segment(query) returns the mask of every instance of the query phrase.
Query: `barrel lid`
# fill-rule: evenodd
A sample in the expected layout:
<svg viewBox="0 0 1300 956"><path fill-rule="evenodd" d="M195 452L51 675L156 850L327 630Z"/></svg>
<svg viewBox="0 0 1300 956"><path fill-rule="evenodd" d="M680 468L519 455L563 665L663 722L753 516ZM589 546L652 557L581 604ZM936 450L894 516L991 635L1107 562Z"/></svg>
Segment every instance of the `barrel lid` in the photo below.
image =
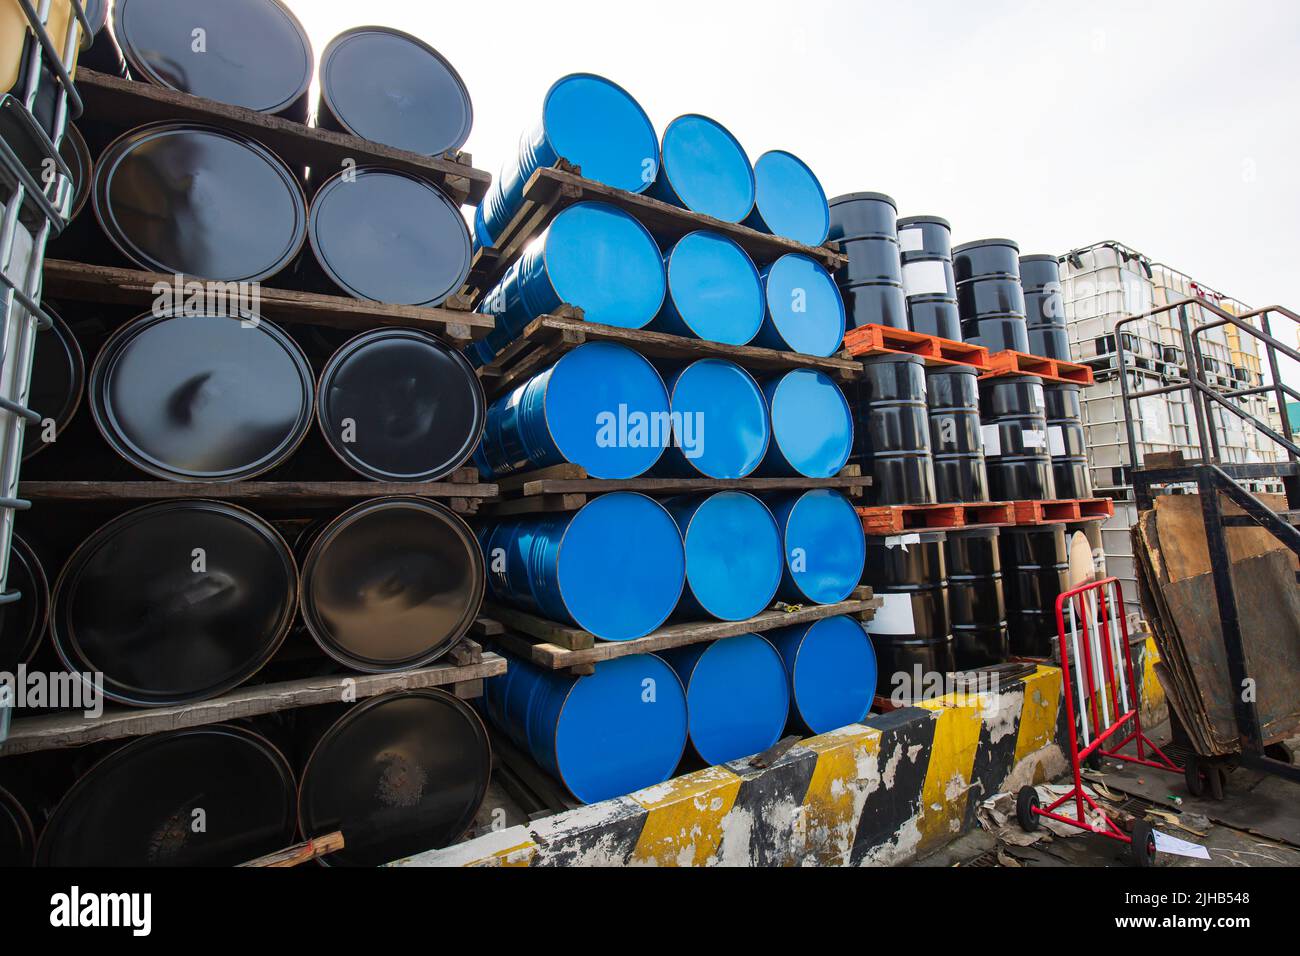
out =
<svg viewBox="0 0 1300 956"><path fill-rule="evenodd" d="M909 364L924 365L926 359L922 356L898 353L867 356L859 359L864 365L869 366L893 364ZM941 366L934 369L927 369L927 374L933 371L951 371L953 367ZM977 371L974 367L970 366L971 371Z"/></svg>
<svg viewBox="0 0 1300 956"><path fill-rule="evenodd" d="M226 282L256 282L280 272L299 254L307 229L306 201L294 176L278 157L251 139L212 126L164 122L129 131L108 147L97 164L92 200L95 214L109 239L128 258L146 270Z"/></svg>
<svg viewBox="0 0 1300 956"><path fill-rule="evenodd" d="M961 244L953 248L953 255L972 249L989 246L1007 246L1019 251L1019 246L1015 241L1008 239L996 238L971 241Z"/></svg>
<svg viewBox="0 0 1300 956"><path fill-rule="evenodd" d="M853 445L853 426L852 415L843 393L830 377L814 369L796 369L769 383L765 391L770 401L773 440L787 463L802 476L813 478L835 477L847 462Z"/></svg>
<svg viewBox="0 0 1300 956"><path fill-rule="evenodd" d="M276 0L132 0L116 0L113 15L113 31L134 74L163 87L262 112L277 113L289 107L305 94L313 79L314 57L306 31L286 6ZM201 48L193 32L198 26L205 31Z"/></svg>
<svg viewBox="0 0 1300 956"><path fill-rule="evenodd" d="M424 851L442 848L458 840L472 823L486 795L491 769L491 747L482 721L468 705L441 690L429 689L388 694L353 706L321 736L303 770L298 799L299 828L306 839L339 830L345 833L346 848L322 860L330 866L378 866Z"/></svg>
<svg viewBox="0 0 1300 956"><path fill-rule="evenodd" d="M376 329L353 338L333 355L322 373L315 406L321 430L332 450L353 470L374 480L395 482L434 482L457 470L469 457L483 434L487 404L477 377L465 357L429 333L408 329ZM343 441L344 422L350 422L349 441Z"/></svg>
<svg viewBox="0 0 1300 956"><path fill-rule="evenodd" d="M829 200L829 205L833 206L848 202L861 201L875 201L885 203L897 209L897 203L893 198L885 194L877 192L855 192L835 197Z"/></svg>
<svg viewBox="0 0 1300 956"><path fill-rule="evenodd" d="M644 192L654 182L660 166L659 140L652 123L639 103L624 89L608 79L589 73L574 73L561 78L548 89L543 106L543 125L547 139L556 155L581 168L585 178L635 193Z"/></svg>
<svg viewBox="0 0 1300 956"><path fill-rule="evenodd" d="M822 266L809 257L797 253L784 255L762 271L767 313L781 338L794 352L821 357L830 357L838 352L843 341L846 325L846 312L842 296L834 280Z"/></svg>
<svg viewBox="0 0 1300 956"><path fill-rule="evenodd" d="M1049 262L1059 265L1060 260L1057 256L1046 254L1034 254L1030 255L1022 255L1018 260L1022 263L1037 261Z"/></svg>
<svg viewBox="0 0 1300 956"><path fill-rule="evenodd" d="M876 687L877 661L870 637L860 623L848 617L838 616L813 622L802 634L791 668L791 682L795 708L813 733L826 733L858 722L866 716L873 702Z"/></svg>
<svg viewBox="0 0 1300 956"><path fill-rule="evenodd" d="M80 214L89 198L93 177L94 163L84 138L76 126L68 123L59 151L61 157L68 166L72 176L72 201L68 218L70 222Z"/></svg>
<svg viewBox="0 0 1300 956"><path fill-rule="evenodd" d="M781 655L768 640L754 633L721 639L706 646L685 672L677 671L686 686L690 742L699 756L709 765L717 765L765 751L780 738L787 721L790 702L790 685Z"/></svg>
<svg viewBox="0 0 1300 956"><path fill-rule="evenodd" d="M681 319L699 338L727 345L748 345L760 331L764 314L763 290L758 271L749 255L733 240L712 232L695 231L679 239L666 255L668 301Z"/></svg>
<svg viewBox="0 0 1300 956"><path fill-rule="evenodd" d="M29 816L19 802L5 790L0 787L0 867L27 867L32 864L35 844L35 834Z"/></svg>
<svg viewBox="0 0 1300 956"><path fill-rule="evenodd" d="M781 150L773 150L762 154L754 164L755 188L755 207L763 222L773 234L811 246L819 246L826 240L830 227L828 203L823 187L811 169L794 154Z"/></svg>
<svg viewBox="0 0 1300 956"><path fill-rule="evenodd" d="M423 155L435 156L461 148L469 137L474 120L470 95L460 75L442 54L415 36L389 27L361 26L346 31L330 41L320 60L321 93L330 112L346 130L362 138Z"/></svg>
<svg viewBox="0 0 1300 956"><path fill-rule="evenodd" d="M687 513L682 511L680 498L665 503L677 521L684 537L687 588L707 613L722 620L739 621L756 616L770 605L780 585L783 570L782 543L779 529L769 509L757 498L745 492L724 491L690 503Z"/></svg>
<svg viewBox="0 0 1300 956"><path fill-rule="evenodd" d="M331 280L353 297L403 305L435 307L460 290L470 269L471 243L467 225L457 206L433 184L413 175L381 167L365 166L338 172L323 184L312 202L308 235L315 256Z"/></svg>
<svg viewBox="0 0 1300 956"><path fill-rule="evenodd" d="M783 508L777 510L778 518L784 521L783 537L787 569L794 560L794 552L798 550L802 559L798 569L789 572L800 593L816 604L829 605L846 600L861 581L866 549L861 523L853 506L840 492L830 489L815 489L798 495Z"/></svg>
<svg viewBox="0 0 1300 956"><path fill-rule="evenodd" d="M634 478L645 474L662 456L667 438L662 424L668 420L669 397L661 375L645 358L631 349L617 343L589 342L566 354L548 373L544 402L546 423L553 441L565 460L584 467L590 477L604 479Z"/></svg>
<svg viewBox="0 0 1300 956"><path fill-rule="evenodd" d="M42 642L48 622L50 606L50 593L47 577L37 556L21 537L13 534L7 582L9 591L18 591L22 596L18 601L0 606L0 674L14 674L20 664L29 662Z"/></svg>
<svg viewBox="0 0 1300 956"><path fill-rule="evenodd" d="M405 670L434 662L453 647L473 623L483 599L485 570L478 540L463 521L440 504L422 499L393 497L364 502L349 509L309 539L310 545L302 561L301 607L304 620L319 645L332 658L358 671L377 673Z"/></svg>
<svg viewBox="0 0 1300 956"><path fill-rule="evenodd" d="M130 511L99 528L76 550L59 575L54 591L51 638L64 667L81 675L103 673L103 692L109 699L138 706L162 706L208 699L244 683L274 655L294 619L298 580L293 558L283 538L268 524L247 510L213 500L165 501Z"/></svg>
<svg viewBox="0 0 1300 956"><path fill-rule="evenodd" d="M187 481L232 481L250 478L274 468L293 453L311 425L314 389L310 366L298 346L279 327L245 312L231 317L218 314L182 314L146 315L120 328L102 348L90 373L90 404L95 423L111 446L139 469L162 479Z"/></svg>
<svg viewBox="0 0 1300 956"><path fill-rule="evenodd" d="M564 783L577 799L590 804L623 795L670 779L684 754L688 733L687 701L681 681L669 665L657 656L642 654L613 659L596 664L594 675L578 678L570 688L557 721L554 740L557 762ZM655 692L653 705L645 703L646 681L652 681Z"/></svg>
<svg viewBox="0 0 1300 956"><path fill-rule="evenodd" d="M28 405L42 415L42 420L52 420L55 424L55 438L59 437L79 408L85 389L85 368L84 357L74 334L49 303L43 303L43 307L53 320L52 328L37 336ZM25 430L23 460L28 460L49 446L42 440L43 424L28 423Z"/></svg>
<svg viewBox="0 0 1300 956"><path fill-rule="evenodd" d="M293 774L283 755L264 738L240 726L220 724L179 730L138 738L100 760L74 784L58 805L42 833L37 852L38 866L234 866L290 845L295 829ZM193 827L194 812L202 811L206 827Z"/></svg>
<svg viewBox="0 0 1300 956"><path fill-rule="evenodd" d="M755 205L755 174L747 155L736 137L716 120L699 114L685 114L674 119L665 130L662 143L663 163L660 175L687 209L727 222L737 223L748 217Z"/></svg>
<svg viewBox="0 0 1300 956"><path fill-rule="evenodd" d="M937 216L927 215L919 215L897 219L897 227L901 229L911 226L931 224L940 226L951 231L951 225L948 220Z"/></svg>
<svg viewBox="0 0 1300 956"><path fill-rule="evenodd" d="M663 304L667 287L663 254L647 229L631 215L607 203L585 202L568 207L556 216L547 230L544 251L546 274L558 300L581 308L587 322L626 328L644 328L658 313Z"/></svg>
<svg viewBox="0 0 1300 956"><path fill-rule="evenodd" d="M706 477L717 479L740 479L748 476L759 466L767 450L770 438L770 422L767 404L761 389L751 375L735 363L721 359L703 359L687 365L670 378L669 387L675 445L682 449L687 463Z"/></svg>

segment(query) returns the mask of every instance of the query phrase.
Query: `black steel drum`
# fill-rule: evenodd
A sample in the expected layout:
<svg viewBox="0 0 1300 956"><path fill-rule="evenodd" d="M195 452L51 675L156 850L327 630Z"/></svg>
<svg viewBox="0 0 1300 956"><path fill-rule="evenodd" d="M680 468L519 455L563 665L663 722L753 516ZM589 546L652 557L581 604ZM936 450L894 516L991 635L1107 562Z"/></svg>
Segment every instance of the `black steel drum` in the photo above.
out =
<svg viewBox="0 0 1300 956"><path fill-rule="evenodd" d="M1004 588L999 548L999 531L996 527L949 531L945 551L949 586L949 600L958 670L967 670L991 666L1006 662L1011 658Z"/></svg>
<svg viewBox="0 0 1300 956"><path fill-rule="evenodd" d="M466 632L476 617L484 595L485 569L481 548L472 531L458 516L437 503L417 498L386 498L361 503L299 542L302 571L301 603L303 619L320 647L331 657L353 669L368 672L391 672L422 666L442 657Z"/></svg>
<svg viewBox="0 0 1300 956"><path fill-rule="evenodd" d="M32 864L36 839L30 818L20 803L7 791L0 787L0 868L28 867Z"/></svg>
<svg viewBox="0 0 1300 956"><path fill-rule="evenodd" d="M168 501L133 510L101 527L78 548L60 574L54 590L51 636L63 666L80 674L103 673L105 695L115 701L140 706L161 706L205 700L235 688L254 674L276 653L294 618L298 578L291 551L276 530L252 513L218 501Z"/></svg>
<svg viewBox="0 0 1300 956"><path fill-rule="evenodd" d="M24 431L23 460L27 461L48 447L45 437L46 421L53 421L53 437L57 440L78 411L85 388L85 367L83 354L74 334L49 304L45 303L44 308L54 321L52 327L37 336L28 405L42 415L42 423L29 423Z"/></svg>
<svg viewBox="0 0 1300 956"><path fill-rule="evenodd" d="M1067 332L1065 309L1058 260L1051 255L1033 255L1020 257L1021 283L1025 299L1030 354L1066 361L1072 360Z"/></svg>
<svg viewBox="0 0 1300 956"><path fill-rule="evenodd" d="M1057 498L1049 445L1043 384L1041 378L1021 375L983 380L980 384L980 400L984 450L991 498L999 501L1052 500Z"/></svg>
<svg viewBox="0 0 1300 956"><path fill-rule="evenodd" d="M894 538L868 537L866 562L862 583L871 586L876 596L884 599L884 605L866 625L877 655L877 695L889 698L894 691L896 674L907 674L911 700L919 697L923 687L917 687L915 670L919 665L923 682L926 675L951 673L956 667L950 617L947 575L944 550L945 534L941 532L925 532Z"/></svg>
<svg viewBox="0 0 1300 956"><path fill-rule="evenodd" d="M952 365L932 368L926 371L926 395L928 407L936 501L941 503L989 501L988 480L984 454L979 402L978 370L969 366Z"/></svg>
<svg viewBox="0 0 1300 956"><path fill-rule="evenodd" d="M110 753L77 781L56 808L38 843L37 865L62 867L233 866L293 845L295 783L291 768L280 752L264 738L240 726L220 724L142 737Z"/></svg>
<svg viewBox="0 0 1300 956"><path fill-rule="evenodd" d="M1062 499L1092 498L1092 487L1087 457L1086 439L1081 420L1080 386L1066 383L1049 383L1044 385L1044 392L1049 450L1052 462L1055 497Z"/></svg>
<svg viewBox="0 0 1300 956"><path fill-rule="evenodd" d="M1010 350L1026 352L1029 348L1023 291L1020 286L1019 249L1014 241L1003 239L989 239L959 245L953 251L953 264L964 341L985 346L993 353Z"/></svg>
<svg viewBox="0 0 1300 956"><path fill-rule="evenodd" d="M896 225L900 247L903 253L918 253L952 260L951 227L949 222L941 217L923 215L898 219Z"/></svg>
<svg viewBox="0 0 1300 956"><path fill-rule="evenodd" d="M909 326L913 331L957 341L961 340L961 328L951 250L951 228L946 220L931 216L919 216L897 220L902 266L902 280L907 301Z"/></svg>
<svg viewBox="0 0 1300 956"><path fill-rule="evenodd" d="M879 193L864 192L844 195L831 200L829 204L831 223L829 238L839 243L849 262L837 272L836 279L845 303L848 327L855 328L872 323L907 329L907 305L902 286L902 272L896 228L897 208L892 198Z"/></svg>
<svg viewBox="0 0 1300 956"><path fill-rule="evenodd" d="M323 859L330 866L376 866L451 844L467 831L485 797L490 775L491 751L486 731L478 715L467 704L439 690L420 690L379 697L353 706L325 732L314 748L302 774L298 803L300 831L306 839L341 830L346 848Z"/></svg>
<svg viewBox="0 0 1300 956"><path fill-rule="evenodd" d="M1000 554L1003 571L1011 651L1018 656L1043 659L1051 658L1058 633L1055 608L1057 598L1068 589L1069 562L1064 525L1004 527L999 534Z"/></svg>
<svg viewBox="0 0 1300 956"><path fill-rule="evenodd" d="M94 163L85 140L75 125L68 124L64 137L60 145L60 155L72 174L72 202L68 218L69 223L82 212L89 198L94 176Z"/></svg>
<svg viewBox="0 0 1300 956"><path fill-rule="evenodd" d="M868 494L873 505L914 505L935 503L935 477L931 456L931 435L926 406L926 376L923 361L920 357L887 355L865 359L863 372L856 385L856 399L853 404L855 445L853 460L873 479Z"/></svg>
<svg viewBox="0 0 1300 956"><path fill-rule="evenodd" d="M28 544L19 536L13 535L8 570L7 589L22 594L18 601L0 606L0 673L14 675L18 666L29 662L42 643L48 622L50 606L50 594L47 577L39 560Z"/></svg>

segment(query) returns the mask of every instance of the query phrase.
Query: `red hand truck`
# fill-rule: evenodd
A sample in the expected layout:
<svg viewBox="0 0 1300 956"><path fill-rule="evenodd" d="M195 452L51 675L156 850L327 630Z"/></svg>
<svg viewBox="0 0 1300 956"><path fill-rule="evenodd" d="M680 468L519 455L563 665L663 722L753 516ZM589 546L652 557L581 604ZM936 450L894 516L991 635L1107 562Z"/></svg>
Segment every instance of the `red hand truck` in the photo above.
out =
<svg viewBox="0 0 1300 956"><path fill-rule="evenodd" d="M1141 819L1134 821L1131 834L1123 832L1084 790L1081 773L1083 764L1099 768L1102 756L1174 773L1184 773L1143 732L1120 582L1113 577L1065 592L1056 600L1056 612L1064 698L1067 714L1073 787L1049 806L1042 807L1035 787L1022 787L1017 797L1017 820L1028 833L1039 828L1042 816L1130 845L1133 858L1138 866L1152 866L1155 858L1154 833L1150 824ZM1119 752L1135 743L1136 756ZM1074 808L1073 816L1060 812L1071 802ZM1088 820L1089 808L1096 822Z"/></svg>

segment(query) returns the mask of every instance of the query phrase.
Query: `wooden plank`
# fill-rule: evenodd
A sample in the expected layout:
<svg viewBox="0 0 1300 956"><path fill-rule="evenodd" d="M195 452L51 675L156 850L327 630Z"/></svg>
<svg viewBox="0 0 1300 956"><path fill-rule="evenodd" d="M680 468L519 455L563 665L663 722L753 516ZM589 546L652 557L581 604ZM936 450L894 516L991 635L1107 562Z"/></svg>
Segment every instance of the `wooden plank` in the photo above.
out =
<svg viewBox="0 0 1300 956"><path fill-rule="evenodd" d="M70 747L240 719L345 700L344 693L357 700L392 692L450 685L497 676L506 672L506 660L490 652L477 664L466 666L445 664L394 674L332 676L245 687L213 700L161 708L143 709L120 707L107 708L99 718L88 719L79 712L17 719L12 722L9 738L0 746L0 757Z"/></svg>
<svg viewBox="0 0 1300 956"><path fill-rule="evenodd" d="M479 205L491 184L491 174L472 168L468 154L459 153L454 156L426 156L277 117L167 89L83 69L77 72L77 86L88 114L127 128L163 120L211 123L254 138L280 156L290 167L309 167L330 174L343 168L346 160L358 165L377 164L423 177L439 185L457 204Z"/></svg>
<svg viewBox="0 0 1300 956"><path fill-rule="evenodd" d="M21 483L20 494L30 500L78 502L123 501L148 501L205 498L266 504L290 504L329 503L394 496L437 498L455 497L481 499L496 498L497 486L493 484L456 484L444 482L427 483L256 481L228 483L150 481L109 482L99 481L31 481Z"/></svg>
<svg viewBox="0 0 1300 956"><path fill-rule="evenodd" d="M589 649L595 646L596 638L588 632L579 628L554 622L510 608L485 603L483 607L484 613L508 628L519 630L545 641L571 651Z"/></svg>
<svg viewBox="0 0 1300 956"><path fill-rule="evenodd" d="M272 321L307 324L359 331L380 327L405 327L427 331L460 345L485 337L495 326L495 320L489 315L446 308L432 308L380 303L343 296L311 293L259 286L256 314ZM159 283L174 289L177 276L124 268L77 263L64 260L48 260L44 266L44 294L50 297L94 302L148 306L157 298ZM191 281L190 277L181 277L181 281Z"/></svg>
<svg viewBox="0 0 1300 956"><path fill-rule="evenodd" d="M695 478L659 478L649 477L609 480L588 478L538 477L538 473L516 476L510 486L526 497L540 496L589 495L619 491L639 492L654 495L680 494L734 490L742 490L754 493L819 489L824 488L858 491L871 485L871 477L861 475L859 465L848 465L837 477L821 479L793 477L727 479Z"/></svg>

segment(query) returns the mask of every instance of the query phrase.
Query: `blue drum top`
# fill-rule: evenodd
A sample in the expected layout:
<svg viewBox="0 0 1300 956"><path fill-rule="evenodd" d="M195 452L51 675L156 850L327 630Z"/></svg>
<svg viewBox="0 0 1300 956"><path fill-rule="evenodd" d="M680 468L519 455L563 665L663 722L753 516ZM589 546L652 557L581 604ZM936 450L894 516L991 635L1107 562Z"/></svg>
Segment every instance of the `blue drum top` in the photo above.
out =
<svg viewBox="0 0 1300 956"><path fill-rule="evenodd" d="M720 640L711 644L688 647L670 655L670 660L686 685L691 743L704 762L714 765L763 752L779 739L787 721L790 699L790 688L783 660L773 645L761 636L746 634Z"/></svg>
<svg viewBox="0 0 1300 956"><path fill-rule="evenodd" d="M860 583L866 550L861 522L852 504L839 492L829 489L816 489L800 495L784 508L776 508L779 520L784 519L784 555L792 578L799 592L814 603L825 605L845 601Z"/></svg>
<svg viewBox="0 0 1300 956"><path fill-rule="evenodd" d="M726 491L701 499L676 498L665 505L678 521L685 539L687 586L695 599L708 614L723 620L745 620L766 611L776 594L783 572L782 543L779 529L769 509L757 498L744 492Z"/></svg>
<svg viewBox="0 0 1300 956"><path fill-rule="evenodd" d="M685 328L668 327L668 331L692 334L702 339L732 345L746 345L757 335L762 323L764 310L762 286L757 269L747 253L732 240L710 232L698 231L687 235L677 242L664 259L667 266L669 306L674 315L666 320L675 326L678 320Z"/></svg>
<svg viewBox="0 0 1300 956"><path fill-rule="evenodd" d="M551 224L547 232L545 255L546 270L555 293L562 302L582 308L587 322L629 328L642 328L654 318L664 301L666 286L664 265L659 248L645 227L627 213L605 203L581 203L563 210Z"/></svg>
<svg viewBox="0 0 1300 956"><path fill-rule="evenodd" d="M688 209L728 222L740 222L750 215L755 202L755 180L753 170L743 148L731 133L713 119L695 114L688 114L673 121L665 131L663 139L663 187Z"/></svg>
<svg viewBox="0 0 1300 956"><path fill-rule="evenodd" d="M672 378L670 401L678 444L689 465L707 477L718 479L738 479L748 476L757 468L768 448L770 427L767 405L761 390L749 373L733 363L722 359L704 359L685 367Z"/></svg>
<svg viewBox="0 0 1300 956"><path fill-rule="evenodd" d="M809 167L791 153L775 150L762 154L754 165L756 185L756 213L768 230L774 234L811 246L819 246L826 240L830 226L830 215L826 196L820 183Z"/></svg>
<svg viewBox="0 0 1300 956"><path fill-rule="evenodd" d="M822 372L809 369L797 369L766 385L765 390L770 399L773 440L785 461L802 476L813 478L827 478L836 476L847 462L852 449L853 429L851 413L845 397L834 381Z"/></svg>
<svg viewBox="0 0 1300 956"><path fill-rule="evenodd" d="M559 156L580 167L584 177L637 194L646 190L655 179L659 166L659 144L653 125L639 104L623 89L609 80L590 74L573 74L557 80L546 96L543 112L545 130L552 147Z"/></svg>
<svg viewBox="0 0 1300 956"><path fill-rule="evenodd" d="M844 303L834 280L826 270L812 259L799 254L790 254L782 257L765 270L764 278L766 305L769 318L780 341L793 351L821 357L832 357L841 347L845 333L846 317ZM770 347L779 347L779 343L763 341Z"/></svg>
<svg viewBox="0 0 1300 956"><path fill-rule="evenodd" d="M804 721L814 733L826 733L858 722L866 716L873 702L876 686L876 657L869 637L858 621L842 616L824 619L809 626L794 648L793 661L787 649L782 647L788 664L791 668L794 703Z"/></svg>

